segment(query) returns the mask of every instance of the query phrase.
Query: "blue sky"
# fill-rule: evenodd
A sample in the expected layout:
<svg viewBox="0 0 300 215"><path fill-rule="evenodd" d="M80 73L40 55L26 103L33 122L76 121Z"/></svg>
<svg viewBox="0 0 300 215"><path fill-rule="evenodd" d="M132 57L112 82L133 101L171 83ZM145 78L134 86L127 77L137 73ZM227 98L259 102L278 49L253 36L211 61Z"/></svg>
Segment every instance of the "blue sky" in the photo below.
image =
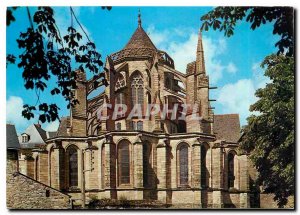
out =
<svg viewBox="0 0 300 215"><path fill-rule="evenodd" d="M249 116L249 105L256 101L254 94L255 90L265 85L268 79L263 76L263 71L259 66L265 56L276 52L275 44L279 37L272 35L272 24L269 23L252 32L248 23L243 22L238 25L233 36L227 39L222 32L212 30L203 33L203 38L206 66L206 70L210 78L211 86L217 86L218 90L213 90L210 94L211 99L218 99L213 104L216 114L239 113L241 124L245 126L247 116ZM196 56L197 34L201 24L200 17L211 9L211 7L140 7L142 16L142 26L149 35L156 47L167 52L174 59L176 69L184 73L186 64L194 60ZM123 48L137 27L137 16L139 7L113 7L111 11L103 10L99 7L73 7L74 11L90 37L96 44L98 50L102 54L104 62L106 56ZM15 124L18 132L22 132L30 123L36 123L37 119L29 121L22 118L21 112L24 103L35 104L36 100L36 92L25 90L21 70L15 65L9 65L7 69L6 82L7 122ZM16 40L20 32L24 32L29 25L26 8L21 8L15 11L16 21L7 28L7 53L14 53L17 57L21 52L17 46ZM63 35L70 24L70 13L68 7L54 7L56 21ZM58 96L50 96L47 92L41 96L41 100L49 103L54 102L61 106L60 116L68 115L69 111L65 107L64 100ZM42 125L46 130L53 130L57 128L58 122ZM32 7L31 11L32 15L36 8ZM53 85L54 79L49 85Z"/></svg>

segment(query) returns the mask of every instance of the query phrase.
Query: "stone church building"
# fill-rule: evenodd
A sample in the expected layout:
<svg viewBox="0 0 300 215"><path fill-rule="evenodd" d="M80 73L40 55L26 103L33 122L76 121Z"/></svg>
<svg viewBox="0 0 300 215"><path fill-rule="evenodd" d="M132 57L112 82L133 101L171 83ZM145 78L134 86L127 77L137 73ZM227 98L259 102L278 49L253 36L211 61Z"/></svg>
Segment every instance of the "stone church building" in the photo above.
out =
<svg viewBox="0 0 300 215"><path fill-rule="evenodd" d="M215 101L209 98L209 91L214 88L209 85L209 79L205 65L201 31L199 35L195 60L187 65L185 72L176 70L174 61L166 52L157 49L143 28L140 15L137 28L123 49L108 56L105 65L107 69L104 73L108 84L104 91L95 97L90 96L98 87L97 77L87 81L85 72L78 70L77 87L74 92L79 104L72 108L69 116L62 119L56 134L45 141L45 147L33 150L34 167L33 174L36 180L72 196L73 200L80 202L84 192L87 203L90 198L108 198L117 199L124 198L137 200L152 199L180 207L211 208L231 207L244 208L250 207L248 161L247 155L242 154L237 151L240 134L239 116L235 114L214 115L212 104ZM111 119L112 112L109 108L103 111L102 107L108 104L114 105L119 104L126 104L129 108L136 104L141 105L143 117L146 113L145 109L148 104L164 105L172 109L175 104L179 105L178 111L182 110L182 104L198 104L197 114L202 118L197 120L193 119L191 110L186 111L186 120L172 119L169 115L163 120L159 114L152 115L148 119L136 117L128 119L129 110ZM108 118L99 118L99 112Z"/></svg>

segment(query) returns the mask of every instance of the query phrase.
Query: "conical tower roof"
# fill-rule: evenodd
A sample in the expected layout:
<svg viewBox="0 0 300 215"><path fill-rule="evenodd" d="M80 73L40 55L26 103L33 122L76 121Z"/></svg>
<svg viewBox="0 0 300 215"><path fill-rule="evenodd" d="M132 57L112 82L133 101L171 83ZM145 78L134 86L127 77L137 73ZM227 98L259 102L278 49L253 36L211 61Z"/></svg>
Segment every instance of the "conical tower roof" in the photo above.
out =
<svg viewBox="0 0 300 215"><path fill-rule="evenodd" d="M155 45L154 45L149 37L140 24L134 33L129 41L124 48L125 49L145 48L147 48L151 49L156 50L156 49Z"/></svg>
<svg viewBox="0 0 300 215"><path fill-rule="evenodd" d="M145 31L142 27L142 25L141 16L139 12L138 19L138 26L137 28L124 48L118 52L111 54L110 56L114 63L117 64L124 61L124 60L141 59L153 59L156 53L160 52L155 46Z"/></svg>

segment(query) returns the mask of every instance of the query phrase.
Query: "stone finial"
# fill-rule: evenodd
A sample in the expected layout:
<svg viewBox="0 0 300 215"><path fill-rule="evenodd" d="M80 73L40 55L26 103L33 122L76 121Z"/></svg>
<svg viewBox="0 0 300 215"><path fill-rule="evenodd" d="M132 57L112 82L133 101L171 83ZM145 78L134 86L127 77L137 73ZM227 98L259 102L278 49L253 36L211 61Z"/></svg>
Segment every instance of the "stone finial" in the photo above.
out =
<svg viewBox="0 0 300 215"><path fill-rule="evenodd" d="M138 27L141 27L142 22L141 21L141 13L139 8L138 17Z"/></svg>
<svg viewBox="0 0 300 215"><path fill-rule="evenodd" d="M204 52L202 40L202 33L201 29L199 29L198 40L197 46L196 61L196 72L197 74L201 73L205 73L205 69Z"/></svg>

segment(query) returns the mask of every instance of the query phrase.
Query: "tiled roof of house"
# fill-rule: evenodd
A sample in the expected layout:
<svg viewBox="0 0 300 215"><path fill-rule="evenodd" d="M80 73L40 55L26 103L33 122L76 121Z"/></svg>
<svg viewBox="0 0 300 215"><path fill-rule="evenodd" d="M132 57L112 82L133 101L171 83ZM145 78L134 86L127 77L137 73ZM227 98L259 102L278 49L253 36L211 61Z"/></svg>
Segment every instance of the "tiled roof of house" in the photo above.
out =
<svg viewBox="0 0 300 215"><path fill-rule="evenodd" d="M17 133L14 125L10 124L6 124L6 144L7 149L16 149L20 148L20 145L18 139Z"/></svg>
<svg viewBox="0 0 300 215"><path fill-rule="evenodd" d="M221 115L215 115L214 118L214 132L217 138L218 139L222 139L228 142L236 143L239 139L241 134L240 131L240 126L239 115L237 114L223 114Z"/></svg>

